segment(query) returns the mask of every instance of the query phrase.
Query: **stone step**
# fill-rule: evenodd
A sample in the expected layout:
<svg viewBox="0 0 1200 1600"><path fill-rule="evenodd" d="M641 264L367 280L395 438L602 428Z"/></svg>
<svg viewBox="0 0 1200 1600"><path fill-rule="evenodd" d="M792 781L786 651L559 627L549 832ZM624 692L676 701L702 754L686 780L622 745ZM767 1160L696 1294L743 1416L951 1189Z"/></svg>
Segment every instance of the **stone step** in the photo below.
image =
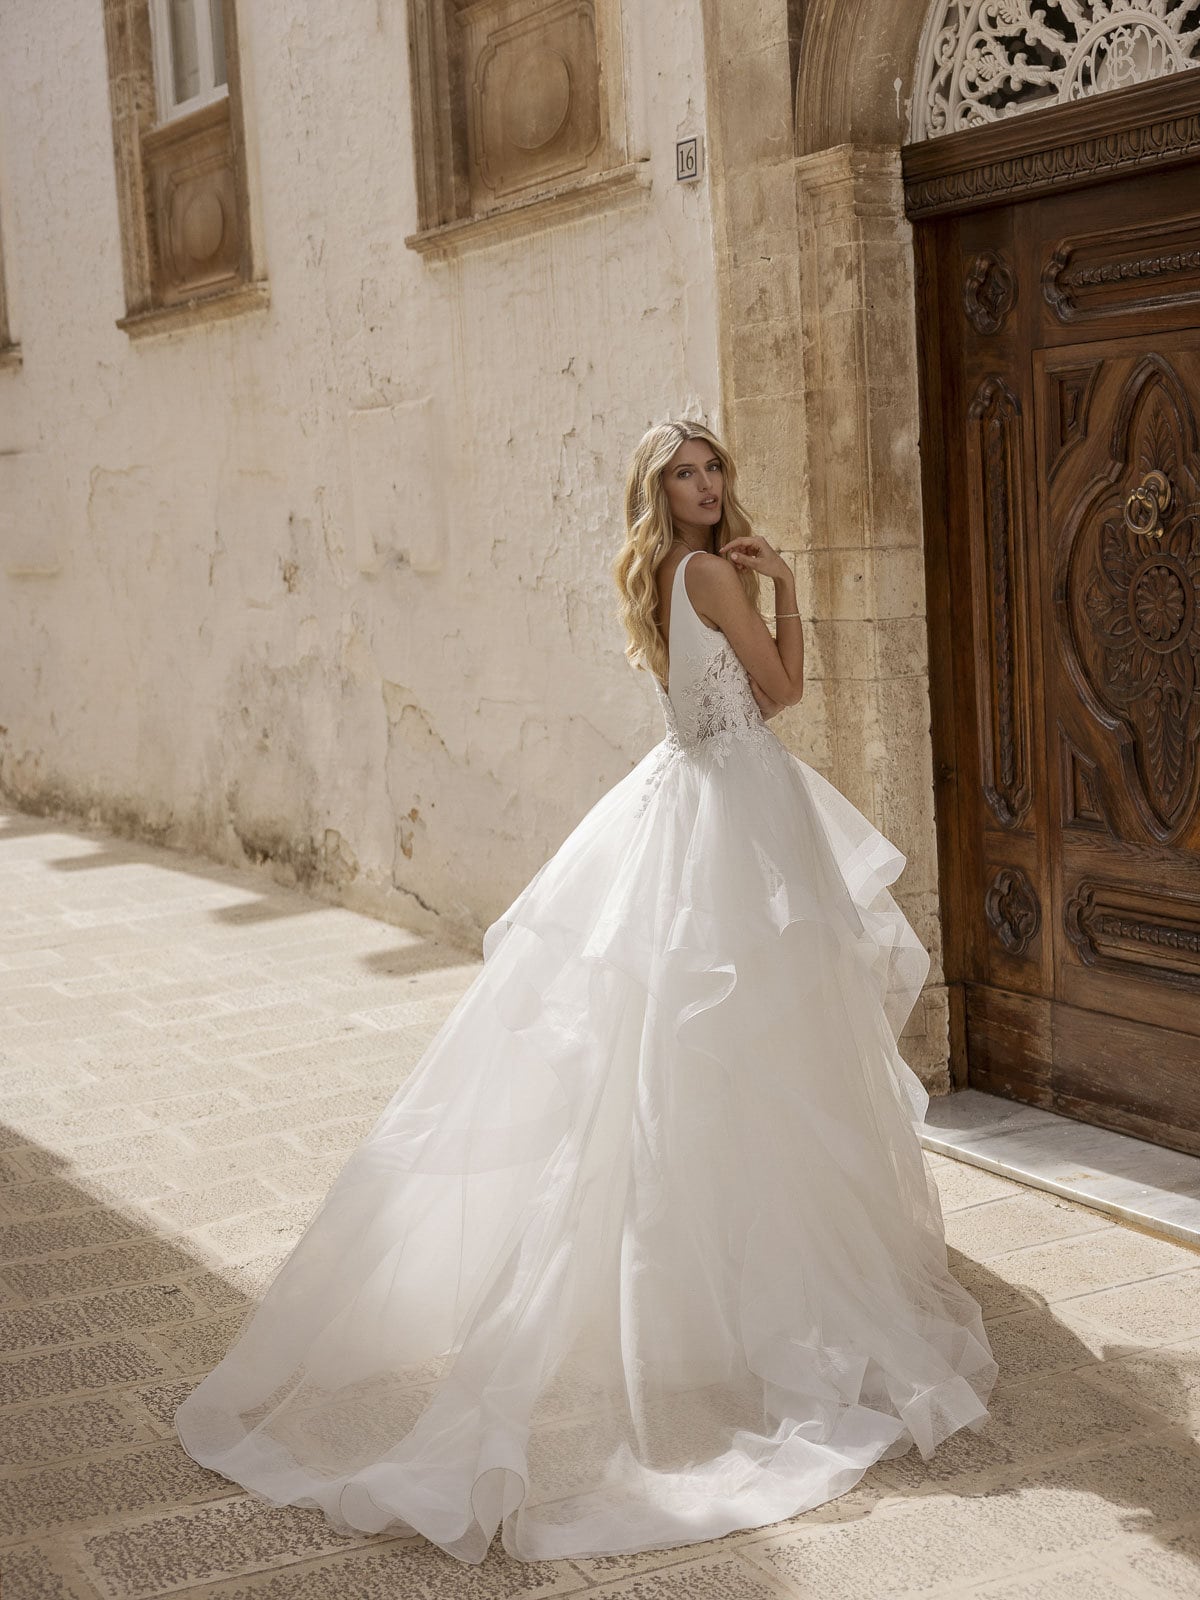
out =
<svg viewBox="0 0 1200 1600"><path fill-rule="evenodd" d="M977 1166L1092 1207L1141 1230L1200 1248L1200 1158L1050 1111L972 1088L931 1097L924 1125L918 1130L924 1149Z"/></svg>

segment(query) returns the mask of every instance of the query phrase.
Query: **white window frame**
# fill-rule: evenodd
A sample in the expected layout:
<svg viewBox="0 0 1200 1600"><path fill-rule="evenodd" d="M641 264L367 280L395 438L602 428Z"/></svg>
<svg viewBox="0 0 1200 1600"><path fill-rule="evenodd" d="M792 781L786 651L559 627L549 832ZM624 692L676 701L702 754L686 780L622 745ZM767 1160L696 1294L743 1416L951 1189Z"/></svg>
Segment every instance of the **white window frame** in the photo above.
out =
<svg viewBox="0 0 1200 1600"><path fill-rule="evenodd" d="M197 63L201 88L197 94L184 101L175 102L173 98L175 78L169 10L170 0L149 0L149 8L155 89L159 124L167 123L215 102L228 94L228 65L225 83L214 84L213 35L209 0L193 0L193 15L196 20Z"/></svg>

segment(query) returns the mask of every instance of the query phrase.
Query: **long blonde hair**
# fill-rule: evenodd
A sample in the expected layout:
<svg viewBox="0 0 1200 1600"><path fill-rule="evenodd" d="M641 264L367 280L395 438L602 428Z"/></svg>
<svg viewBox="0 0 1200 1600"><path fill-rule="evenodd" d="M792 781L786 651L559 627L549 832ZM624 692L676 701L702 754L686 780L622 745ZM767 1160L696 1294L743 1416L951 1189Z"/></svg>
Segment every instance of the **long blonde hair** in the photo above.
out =
<svg viewBox="0 0 1200 1600"><path fill-rule="evenodd" d="M611 567L619 593L618 614L628 636L624 654L638 671L648 667L666 688L669 655L658 626L657 569L673 542L674 530L664 478L666 468L680 446L690 439L706 440L722 466L723 490L722 517L715 527L714 550L719 550L729 541L752 534L751 521L736 492L736 468L730 453L707 427L692 420L655 423L644 435L631 456L625 487L625 540ZM758 573L744 568L738 574L750 602L758 610L759 596Z"/></svg>

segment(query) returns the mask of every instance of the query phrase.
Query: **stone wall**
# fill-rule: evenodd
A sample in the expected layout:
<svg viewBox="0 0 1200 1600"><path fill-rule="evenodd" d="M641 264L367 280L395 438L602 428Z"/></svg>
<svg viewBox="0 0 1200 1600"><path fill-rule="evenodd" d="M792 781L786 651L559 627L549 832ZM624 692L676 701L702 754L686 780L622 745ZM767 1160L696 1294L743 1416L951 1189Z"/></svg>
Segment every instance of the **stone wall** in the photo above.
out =
<svg viewBox="0 0 1200 1600"><path fill-rule="evenodd" d="M621 490L626 455L648 422L683 410L715 416L718 400L717 313L707 180L675 182L675 139L705 130L704 51L700 20L683 0L640 0L606 8L621 32L623 156L641 175L620 193L473 239L437 257L406 246L418 223L405 7L360 0L324 7L297 0L242 0L237 9L252 222L267 308L135 340L116 326L125 309L102 8L48 0L0 9L0 206L11 333L23 360L0 371L0 788L21 806L83 817L230 861L250 860L366 910L474 938L596 799L662 735L651 687L626 666L608 565L622 535Z"/></svg>
<svg viewBox="0 0 1200 1600"><path fill-rule="evenodd" d="M0 375L0 784L20 805L84 815L227 860L252 860L364 909L475 938L592 803L661 735L650 687L626 668L607 566L621 536L621 483L627 451L650 420L685 411L713 421L733 445L756 522L793 564L807 628L807 692L775 725L794 749L833 780L909 857L897 892L935 959L907 1044L910 1060L932 1088L944 1084L946 1055L929 730L910 243L896 160L919 20L895 0L704 0L600 0L611 173L518 226L463 227L463 130L439 129L436 92L413 111L403 8L356 0L330 11L292 0L239 5L239 61L255 253L270 297L267 309L133 341L115 325L124 307L102 28L68 26L66 0L43 7L0 13L0 229L5 241L11 335L24 359ZM434 0L410 0L425 71L447 70ZM675 182L674 142L696 133L708 148L700 182Z"/></svg>

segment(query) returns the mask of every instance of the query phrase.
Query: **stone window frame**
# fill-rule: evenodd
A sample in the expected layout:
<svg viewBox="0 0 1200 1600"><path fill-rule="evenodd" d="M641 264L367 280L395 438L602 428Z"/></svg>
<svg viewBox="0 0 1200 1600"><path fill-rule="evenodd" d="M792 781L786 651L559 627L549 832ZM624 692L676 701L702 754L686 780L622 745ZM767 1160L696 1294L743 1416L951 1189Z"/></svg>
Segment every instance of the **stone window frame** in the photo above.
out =
<svg viewBox="0 0 1200 1600"><path fill-rule="evenodd" d="M236 0L222 0L228 93L162 122L154 74L155 58L150 19L151 0L103 0L126 312L116 323L131 339L176 330L267 307L270 288L257 267L245 141ZM172 267L171 251L180 234L167 209L187 185L200 192L198 229L219 238L219 267L192 282Z"/></svg>
<svg viewBox="0 0 1200 1600"><path fill-rule="evenodd" d="M434 260L575 214L612 209L644 198L650 190L649 159L630 159L626 108L622 0L528 0L527 8L518 0L406 0L418 219L418 229L405 237L406 246ZM500 23L507 14L527 14L496 28L495 38L514 32L538 10L550 14L587 9L593 24L596 43L594 86L598 99L599 136L596 154L583 170L552 177L482 206L472 198L472 159L477 150L480 95L478 81L473 82L458 31L490 8ZM476 64L493 48L489 42Z"/></svg>

